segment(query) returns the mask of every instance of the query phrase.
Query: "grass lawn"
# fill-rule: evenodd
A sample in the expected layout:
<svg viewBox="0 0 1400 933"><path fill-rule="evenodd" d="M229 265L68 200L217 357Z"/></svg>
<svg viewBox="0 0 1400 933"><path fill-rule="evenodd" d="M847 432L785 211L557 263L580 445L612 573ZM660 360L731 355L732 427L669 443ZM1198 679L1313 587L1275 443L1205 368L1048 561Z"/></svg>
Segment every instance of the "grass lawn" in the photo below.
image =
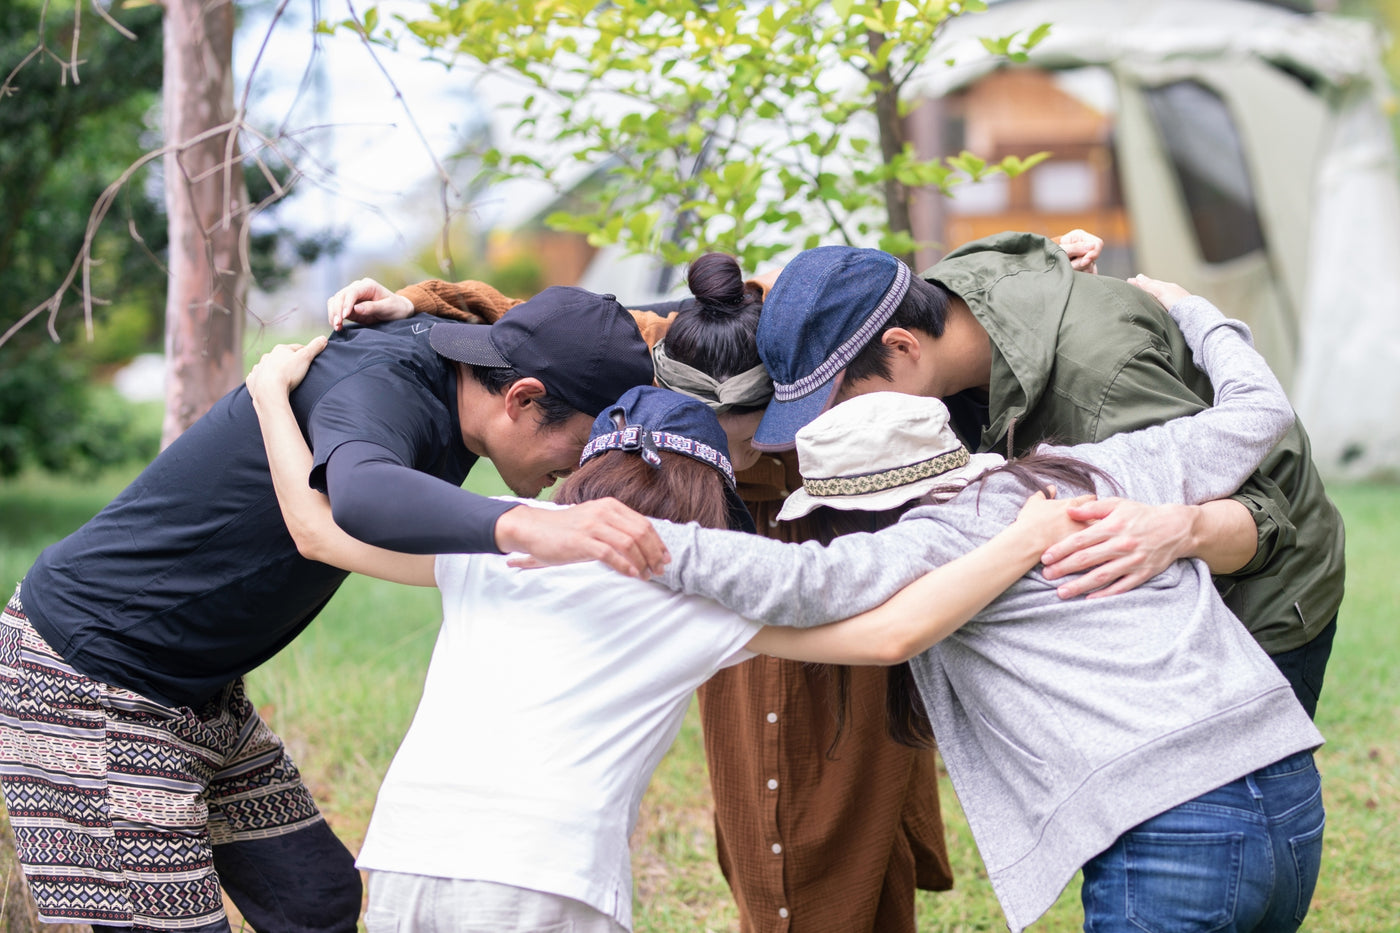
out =
<svg viewBox="0 0 1400 933"><path fill-rule="evenodd" d="M1392 672L1400 662L1400 580L1393 555L1400 546L1400 486L1351 486L1333 490L1348 525L1349 590L1318 718L1329 744L1319 753L1329 814L1323 874L1306 929L1352 933L1395 931L1394 891L1400 890L1400 850L1392 831L1400 822L1400 738L1400 680ZM362 840L375 789L414 710L439 618L436 591L408 588L352 577L317 620L291 647L248 679L264 717L286 740L332 824L353 849ZM638 931L737 930L736 913L714 861L709 794L695 710L652 784L634 846ZM0 577L12 586L43 546L77 526L110 499L132 475L127 471L80 483L29 475L0 486ZM958 886L952 893L920 895L920 930L993 931L1006 929L954 796L945 781L943 799ZM17 933L30 929L18 910L14 867L0 841L0 929ZM1079 930L1077 889L1070 889L1035 931ZM485 493L503 491L493 476L473 481Z"/></svg>

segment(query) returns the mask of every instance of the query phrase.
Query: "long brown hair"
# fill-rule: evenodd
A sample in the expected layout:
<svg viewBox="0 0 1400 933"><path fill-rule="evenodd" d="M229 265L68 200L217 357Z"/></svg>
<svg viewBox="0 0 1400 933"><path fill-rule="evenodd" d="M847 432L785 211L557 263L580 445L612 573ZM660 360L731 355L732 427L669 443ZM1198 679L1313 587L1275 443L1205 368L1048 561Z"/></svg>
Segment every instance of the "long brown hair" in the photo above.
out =
<svg viewBox="0 0 1400 933"><path fill-rule="evenodd" d="M648 465L638 454L620 450L610 450L592 458L564 480L552 500L562 504L573 504L611 496L641 514L680 523L693 521L710 528L728 528L728 509L722 477L715 469L689 457L664 450L658 452L662 462L660 469Z"/></svg>
<svg viewBox="0 0 1400 933"><path fill-rule="evenodd" d="M1115 492L1121 492L1121 487L1109 474L1097 467L1070 457L1042 452L1044 448L1036 448L1022 457L1011 460L979 476L968 488L974 488L979 504L985 478L1001 473L1011 476L1030 493L1037 491L1048 492L1048 485L1056 485L1061 492L1070 488L1093 490L1098 479ZM917 748L933 747L935 743L931 723L907 661L887 668L886 700L886 729L892 740L904 745ZM930 504L929 496L959 492L961 487L934 487L924 498L885 511L873 512L844 511L821 507L812 513L822 543L829 543L835 536L857 532L874 532L894 524L906 512L917 506ZM835 675L835 704L838 720L836 736L827 752L830 757L844 728L849 699L849 667L830 666Z"/></svg>
<svg viewBox="0 0 1400 933"><path fill-rule="evenodd" d="M911 671L907 662L886 668L886 728L892 739L903 744L919 747L932 744L922 736L932 734L920 697L913 683ZM860 532L877 532L896 523L905 512L922 504L919 499L888 510L875 512L837 509L821 506L808 515L816 540L825 545L840 536ZM851 671L848 665L812 665L828 678L831 685L836 726L832 740L826 751L827 758L832 758L843 734L849 709Z"/></svg>

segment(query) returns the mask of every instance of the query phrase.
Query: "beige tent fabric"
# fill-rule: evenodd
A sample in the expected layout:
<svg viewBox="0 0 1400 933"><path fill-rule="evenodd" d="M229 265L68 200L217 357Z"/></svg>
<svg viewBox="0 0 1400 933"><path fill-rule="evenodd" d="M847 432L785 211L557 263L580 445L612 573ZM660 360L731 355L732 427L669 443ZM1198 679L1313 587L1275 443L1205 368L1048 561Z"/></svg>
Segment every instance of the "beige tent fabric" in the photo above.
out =
<svg viewBox="0 0 1400 933"><path fill-rule="evenodd" d="M1311 228L1308 283L1299 366L1290 394L1313 439L1317 461L1326 474L1350 477L1400 476L1400 430L1395 413L1400 410L1400 219L1400 171L1388 121L1365 86L1358 86L1341 97L1317 180L1316 201L1318 206Z"/></svg>
<svg viewBox="0 0 1400 933"><path fill-rule="evenodd" d="M938 95L959 89L1003 65L982 49L979 36L1003 36L1051 22L1050 36L1031 53L1031 65L1055 69L1092 65L1109 69L1119 90L1117 140L1124 195L1134 232L1136 257L1143 270L1201 292L1252 324L1259 347L1279 374L1313 439L1315 461L1326 476L1350 478L1400 474L1400 344L1400 173L1386 113L1396 99L1381 66L1379 38L1368 24L1241 0L1004 0L982 14L956 19L915 79L914 93ZM1184 78L1200 82L1224 99L1241 136L1267 249L1216 265L1203 260L1173 172L1143 98L1143 89ZM1312 90L1277 66L1303 73L1316 85Z"/></svg>

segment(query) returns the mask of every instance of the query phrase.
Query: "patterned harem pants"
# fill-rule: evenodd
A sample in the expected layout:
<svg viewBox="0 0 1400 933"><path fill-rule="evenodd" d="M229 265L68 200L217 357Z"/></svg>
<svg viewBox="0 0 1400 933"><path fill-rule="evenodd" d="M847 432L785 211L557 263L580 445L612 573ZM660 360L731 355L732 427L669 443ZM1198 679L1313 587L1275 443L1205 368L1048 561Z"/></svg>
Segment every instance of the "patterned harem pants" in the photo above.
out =
<svg viewBox="0 0 1400 933"><path fill-rule="evenodd" d="M21 862L41 919L51 922L85 922L157 930L227 931L219 881L256 930L355 930L361 888L350 853L331 833L279 739L258 716L238 679L199 709L166 707L131 691L94 681L73 670L35 631L25 617L17 592L0 617L0 781Z"/></svg>

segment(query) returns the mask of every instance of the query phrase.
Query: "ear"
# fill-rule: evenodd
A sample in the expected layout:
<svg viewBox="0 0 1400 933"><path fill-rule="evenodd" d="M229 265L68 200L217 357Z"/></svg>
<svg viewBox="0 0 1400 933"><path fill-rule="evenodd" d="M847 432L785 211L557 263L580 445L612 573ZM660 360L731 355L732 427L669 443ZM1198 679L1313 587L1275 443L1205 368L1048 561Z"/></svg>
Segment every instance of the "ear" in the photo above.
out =
<svg viewBox="0 0 1400 933"><path fill-rule="evenodd" d="M513 420L519 420L527 411L534 413L533 403L546 394L545 388L538 378L530 377L524 377L511 384L504 394L505 413Z"/></svg>
<svg viewBox="0 0 1400 933"><path fill-rule="evenodd" d="M921 357L923 348L917 336L907 328L893 327L884 332L881 339L882 344L898 355L907 357L909 362L917 363Z"/></svg>

